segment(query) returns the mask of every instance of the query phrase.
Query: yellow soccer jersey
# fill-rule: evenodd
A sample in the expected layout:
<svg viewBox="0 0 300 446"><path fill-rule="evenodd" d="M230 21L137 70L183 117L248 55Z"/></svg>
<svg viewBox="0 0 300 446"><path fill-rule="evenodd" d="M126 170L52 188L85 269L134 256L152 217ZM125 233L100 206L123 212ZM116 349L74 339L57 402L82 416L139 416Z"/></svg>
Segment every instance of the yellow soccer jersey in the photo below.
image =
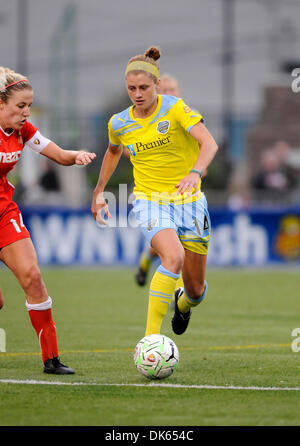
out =
<svg viewBox="0 0 300 446"><path fill-rule="evenodd" d="M152 115L146 118L134 118L132 106L117 114L113 115L108 124L109 140L111 144L117 146L121 144L127 147L130 153L130 159L133 165L133 173L135 185L134 192L137 197L143 196L149 199L162 198L167 199L171 195L173 199L182 200L182 197L176 194L177 190L175 186L186 176L193 167L199 154L199 143L188 133L195 124L204 120L199 113L193 111L179 98L167 95L158 95L158 105Z"/></svg>

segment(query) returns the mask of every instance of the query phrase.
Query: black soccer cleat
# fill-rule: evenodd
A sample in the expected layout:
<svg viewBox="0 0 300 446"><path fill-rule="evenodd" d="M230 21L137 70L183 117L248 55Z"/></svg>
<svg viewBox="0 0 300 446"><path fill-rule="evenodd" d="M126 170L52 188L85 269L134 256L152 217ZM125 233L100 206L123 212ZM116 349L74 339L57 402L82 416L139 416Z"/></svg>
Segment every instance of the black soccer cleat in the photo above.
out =
<svg viewBox="0 0 300 446"><path fill-rule="evenodd" d="M139 267L135 275L135 277L136 281L139 286L144 286L146 282L148 272L146 272Z"/></svg>
<svg viewBox="0 0 300 446"><path fill-rule="evenodd" d="M178 335L179 335L183 334L186 330L190 319L191 314L191 310L190 310L186 313L182 313L179 311L177 303L179 298L183 293L184 292L184 288L182 287L175 290L175 309L174 314L172 320L172 328L174 333Z"/></svg>
<svg viewBox="0 0 300 446"><path fill-rule="evenodd" d="M44 373L53 374L63 375L68 374L74 374L75 372L73 369L61 363L58 357L57 357L46 360L44 363Z"/></svg>

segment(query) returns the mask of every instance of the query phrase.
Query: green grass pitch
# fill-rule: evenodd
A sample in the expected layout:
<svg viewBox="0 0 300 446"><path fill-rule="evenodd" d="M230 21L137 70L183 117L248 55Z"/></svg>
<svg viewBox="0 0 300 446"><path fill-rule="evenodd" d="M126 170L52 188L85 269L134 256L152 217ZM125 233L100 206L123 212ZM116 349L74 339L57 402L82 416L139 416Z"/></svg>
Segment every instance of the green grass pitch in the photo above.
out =
<svg viewBox="0 0 300 446"><path fill-rule="evenodd" d="M173 335L171 328L171 308L164 319L162 333L176 341L180 354L179 367L171 377L153 384L136 371L133 361L133 351L136 344L144 335L147 305L147 287L141 288L134 283L134 269L105 269L100 267L92 270L59 268L43 270L43 276L54 304L52 313L56 324L61 360L77 370L74 376L50 376L43 373L38 341L28 319L23 292L11 273L5 269L0 270L1 284L6 300L4 308L0 312L0 327L6 332L6 352L0 353L0 426L276 426L299 425L299 398L300 354L291 350L292 330L300 326L299 272L291 270L260 271L237 269L207 270L208 290L207 297L193 312L188 332L181 336ZM80 383L80 385L58 385L62 383ZM37 381L46 381L53 384L38 384ZM27 380L33 380L32 384L21 383ZM169 384L165 388L155 384Z"/></svg>

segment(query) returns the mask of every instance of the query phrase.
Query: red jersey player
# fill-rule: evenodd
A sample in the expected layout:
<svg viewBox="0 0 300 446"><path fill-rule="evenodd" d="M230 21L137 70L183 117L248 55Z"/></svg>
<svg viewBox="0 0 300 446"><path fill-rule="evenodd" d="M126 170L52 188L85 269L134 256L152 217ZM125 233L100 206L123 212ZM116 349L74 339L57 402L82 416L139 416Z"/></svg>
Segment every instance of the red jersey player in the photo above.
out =
<svg viewBox="0 0 300 446"><path fill-rule="evenodd" d="M12 200L14 188L7 179L7 175L17 162L25 145L37 152L62 165L85 165L89 163L97 156L92 152L64 150L42 135L37 128L27 121L30 115L30 110L33 100L33 90L27 78L7 68L0 67L0 259L14 274L26 294L26 305L32 325L37 334L41 347L45 373L62 374L74 374L73 369L61 363L58 354L56 330L51 311L53 300L49 297L38 266L36 253L28 231L23 222L21 213L16 203ZM4 302L2 293L0 289L0 309Z"/></svg>

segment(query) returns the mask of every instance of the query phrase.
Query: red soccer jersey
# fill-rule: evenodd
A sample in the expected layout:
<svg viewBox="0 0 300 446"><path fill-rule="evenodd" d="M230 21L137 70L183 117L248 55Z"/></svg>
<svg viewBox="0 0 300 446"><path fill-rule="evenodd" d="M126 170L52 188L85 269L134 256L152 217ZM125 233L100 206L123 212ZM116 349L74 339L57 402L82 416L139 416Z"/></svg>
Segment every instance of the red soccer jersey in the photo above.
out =
<svg viewBox="0 0 300 446"><path fill-rule="evenodd" d="M26 142L32 138L38 129L28 122L26 122L20 131L14 131L10 134L5 133L0 126L0 219L2 213L3 213L11 201L14 189L14 187L8 182L7 177L8 172L11 171L19 159L22 151Z"/></svg>

